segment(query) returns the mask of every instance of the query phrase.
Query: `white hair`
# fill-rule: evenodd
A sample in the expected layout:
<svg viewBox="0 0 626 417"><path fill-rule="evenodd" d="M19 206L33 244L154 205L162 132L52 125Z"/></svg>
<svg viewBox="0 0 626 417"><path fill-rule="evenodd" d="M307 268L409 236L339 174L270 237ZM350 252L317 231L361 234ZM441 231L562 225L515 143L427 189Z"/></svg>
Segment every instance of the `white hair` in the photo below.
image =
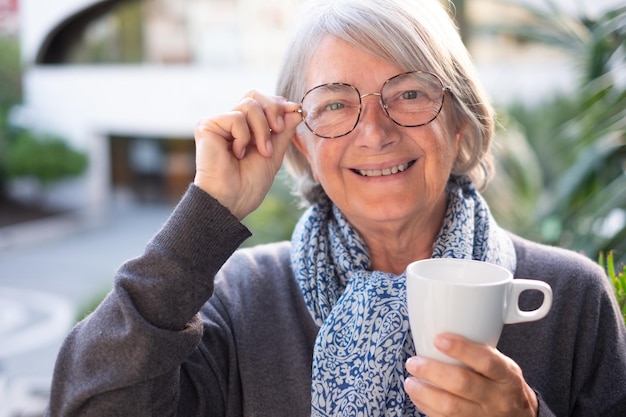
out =
<svg viewBox="0 0 626 417"><path fill-rule="evenodd" d="M345 41L370 54L400 67L406 71L421 70L435 73L451 91L453 119L457 127L464 127L460 150L451 173L459 175L468 174L479 188L484 188L492 176L493 170L492 157L489 150L494 128L493 110L486 95L478 81L477 75L468 53L450 16L438 0L307 0L301 10L282 67L278 81L277 94L299 103L306 89L305 77L313 55L321 39L329 35ZM324 191L315 181L310 167L304 155L292 144L288 150L285 163L288 171L296 182L296 191L307 203L314 203Z"/></svg>

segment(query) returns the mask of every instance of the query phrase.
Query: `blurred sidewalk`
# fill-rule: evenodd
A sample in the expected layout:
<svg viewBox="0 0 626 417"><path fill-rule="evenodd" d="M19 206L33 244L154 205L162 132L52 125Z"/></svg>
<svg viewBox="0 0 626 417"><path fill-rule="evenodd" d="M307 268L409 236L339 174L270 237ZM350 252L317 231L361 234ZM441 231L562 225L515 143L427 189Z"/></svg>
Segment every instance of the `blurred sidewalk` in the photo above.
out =
<svg viewBox="0 0 626 417"><path fill-rule="evenodd" d="M55 358L63 339L75 322L78 313L107 292L111 287L114 274L121 263L141 254L147 242L159 229L174 208L168 205L128 205L110 210L96 220L70 217L39 221L9 228L0 228L0 417L29 416L41 415L38 411L46 401Z"/></svg>

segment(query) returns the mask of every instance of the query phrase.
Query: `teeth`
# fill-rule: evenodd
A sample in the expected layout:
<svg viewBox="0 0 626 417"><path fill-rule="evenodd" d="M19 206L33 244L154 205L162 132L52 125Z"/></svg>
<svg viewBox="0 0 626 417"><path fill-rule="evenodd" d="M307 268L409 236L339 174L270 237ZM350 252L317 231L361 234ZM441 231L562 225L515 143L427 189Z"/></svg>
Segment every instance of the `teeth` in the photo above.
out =
<svg viewBox="0 0 626 417"><path fill-rule="evenodd" d="M379 170L358 170L358 173L363 176L371 177L382 176L392 175L405 170L409 167L409 163L405 164L399 165Z"/></svg>

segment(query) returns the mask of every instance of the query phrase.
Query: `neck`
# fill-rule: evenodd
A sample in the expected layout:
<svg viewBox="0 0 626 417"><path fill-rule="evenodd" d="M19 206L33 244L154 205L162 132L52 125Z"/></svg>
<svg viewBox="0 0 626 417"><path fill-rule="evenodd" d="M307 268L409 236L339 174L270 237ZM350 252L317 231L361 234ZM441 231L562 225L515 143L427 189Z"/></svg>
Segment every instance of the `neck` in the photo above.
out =
<svg viewBox="0 0 626 417"><path fill-rule="evenodd" d="M411 221L395 222L382 222L374 227L362 228L355 226L363 238L368 248L371 261L371 269L379 271L388 272L398 275L403 273L408 265L417 260L431 258L434 241L442 226L447 204L445 197L434 211Z"/></svg>

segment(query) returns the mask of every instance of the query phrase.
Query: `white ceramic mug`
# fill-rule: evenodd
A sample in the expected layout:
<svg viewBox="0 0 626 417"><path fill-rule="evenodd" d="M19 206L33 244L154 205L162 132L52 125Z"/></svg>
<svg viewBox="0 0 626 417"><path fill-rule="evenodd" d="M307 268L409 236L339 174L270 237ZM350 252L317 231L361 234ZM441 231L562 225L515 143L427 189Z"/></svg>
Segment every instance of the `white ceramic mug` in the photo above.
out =
<svg viewBox="0 0 626 417"><path fill-rule="evenodd" d="M504 325L538 320L546 316L552 305L552 291L550 286L543 281L520 279L514 279L510 271L497 265L479 261L443 258L434 258L413 262L407 268L407 301L411 330L418 355L454 364L459 362L440 352L434 345L434 338L441 333L456 333L476 342L496 347ZM535 290L543 292L543 302L536 310L524 311L519 308L519 297L522 291Z"/></svg>

